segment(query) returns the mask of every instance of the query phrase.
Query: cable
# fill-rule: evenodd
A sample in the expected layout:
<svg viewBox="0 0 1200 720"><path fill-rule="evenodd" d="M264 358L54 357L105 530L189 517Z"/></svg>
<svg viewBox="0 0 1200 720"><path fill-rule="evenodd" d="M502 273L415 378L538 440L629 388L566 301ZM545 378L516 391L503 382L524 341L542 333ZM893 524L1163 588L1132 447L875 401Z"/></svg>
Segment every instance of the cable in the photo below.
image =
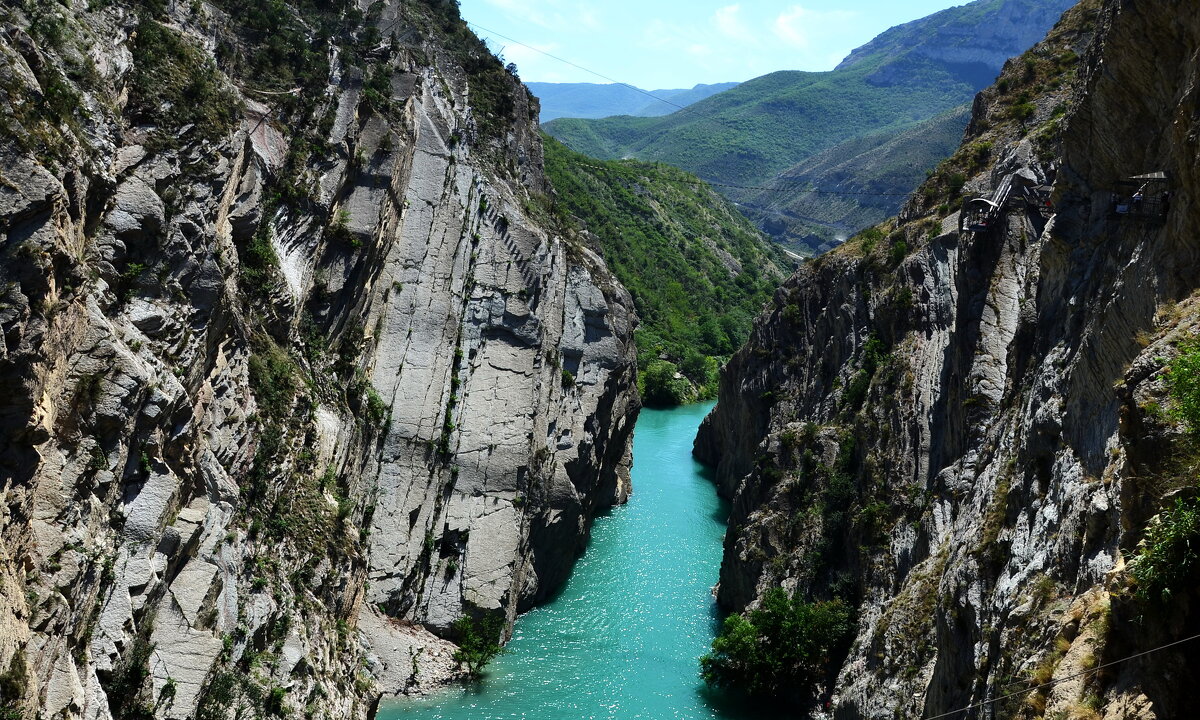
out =
<svg viewBox="0 0 1200 720"><path fill-rule="evenodd" d="M610 82L621 85L663 103L682 110L687 110L689 106L684 106L657 96L650 92L629 84L625 83L562 58L480 25L467 21L467 24L492 35L499 37L520 46L536 52Z"/></svg>
<svg viewBox="0 0 1200 720"><path fill-rule="evenodd" d="M699 178L695 181L678 178L671 178L661 173L655 173L662 179L698 187L719 187L732 189L785 194L791 195L796 193L852 197L907 198L912 193L881 193L827 190L814 188L804 189L764 186L740 185ZM663 98L630 84L626 83L525 43L499 32L473 22L465 21L467 25L536 52L610 82L621 85L653 99L676 108L682 112L691 112L695 105L684 106ZM571 163L576 166L611 172L612 168L598 165L583 163ZM403 18L402 14L391 22L382 34L389 34ZM294 94L298 92L298 88L290 91L274 92L249 89L253 92L264 94ZM727 129L714 118L705 116L698 116L699 120L712 122L723 129ZM799 177L783 175L776 176L778 180L784 181L794 178L799 182ZM644 170L630 170L634 172L651 172Z"/></svg>
<svg viewBox="0 0 1200 720"><path fill-rule="evenodd" d="M1199 639L1200 633L1190 637L1175 641L1107 663L1098 666L1066 677L1005 695L941 714L925 717L924 720L938 720L1000 702L1007 699L1024 695L1074 679L1098 672L1103 669L1172 647Z"/></svg>

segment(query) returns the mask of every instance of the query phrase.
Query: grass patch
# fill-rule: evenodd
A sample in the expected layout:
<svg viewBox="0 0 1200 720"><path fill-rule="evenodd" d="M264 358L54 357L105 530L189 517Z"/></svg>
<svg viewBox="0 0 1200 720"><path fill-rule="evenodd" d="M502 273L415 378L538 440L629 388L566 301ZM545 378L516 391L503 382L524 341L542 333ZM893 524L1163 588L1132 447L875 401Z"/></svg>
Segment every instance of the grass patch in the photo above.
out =
<svg viewBox="0 0 1200 720"><path fill-rule="evenodd" d="M133 48L136 64L130 78L128 112L134 122L151 124L170 132L192 123L198 137L211 140L224 136L231 128L240 106L238 99L224 87L220 73L204 54L180 33L149 17L143 16L138 26Z"/></svg>

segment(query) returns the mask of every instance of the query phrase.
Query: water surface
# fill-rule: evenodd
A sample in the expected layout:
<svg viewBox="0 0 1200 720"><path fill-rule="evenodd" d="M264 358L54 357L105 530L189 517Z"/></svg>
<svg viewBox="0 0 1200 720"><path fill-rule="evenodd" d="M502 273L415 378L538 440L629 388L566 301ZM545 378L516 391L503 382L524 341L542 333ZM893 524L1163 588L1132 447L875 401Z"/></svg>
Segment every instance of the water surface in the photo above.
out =
<svg viewBox="0 0 1200 720"><path fill-rule="evenodd" d="M727 509L701 465L692 460L691 448L699 423L713 405L703 404L668 410L643 410L636 426L634 443L633 494L628 504L596 519L589 547L562 592L548 604L519 618L507 652L493 661L483 682L468 689L453 689L429 699L381 707L380 720L485 720L519 718L534 720L695 720L699 719L758 720L740 702L704 688L696 660L709 649L719 620L711 589L718 576Z"/></svg>

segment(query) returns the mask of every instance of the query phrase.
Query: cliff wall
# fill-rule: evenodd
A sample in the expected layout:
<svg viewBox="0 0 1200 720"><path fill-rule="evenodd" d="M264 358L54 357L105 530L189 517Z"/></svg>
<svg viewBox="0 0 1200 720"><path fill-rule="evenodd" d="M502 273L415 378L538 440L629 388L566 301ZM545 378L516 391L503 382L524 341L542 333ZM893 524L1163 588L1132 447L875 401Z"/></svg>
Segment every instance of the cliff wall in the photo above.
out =
<svg viewBox="0 0 1200 720"><path fill-rule="evenodd" d="M985 717L1171 718L1186 715L1196 702L1193 684L1180 681L1200 656L1186 643L1096 672L1104 664L1194 634L1197 579L1187 575L1171 600L1150 604L1139 595L1127 558L1138 553L1156 515L1193 491L1196 468L1193 437L1169 409L1167 367L1196 332L1200 217L1196 207L1200 26L1186 2L1082 2L1031 52L1009 62L997 85L980 94L962 149L934 173L896 220L871 230L805 267L784 285L723 377L719 404L700 431L695 454L716 465L719 489L734 500L717 598L733 611L752 606L774 585L815 598L843 597L858 607L855 635L832 664L826 694L834 718L930 717L969 707ZM1116 215L1109 198L1122 178L1160 170L1169 173L1171 197L1165 217ZM989 192L1016 173L1031 195L1007 206L998 225L974 232L960 229L960 198Z"/></svg>
<svg viewBox="0 0 1200 720"><path fill-rule="evenodd" d="M367 717L379 695L426 688L454 674L452 624L460 617L498 616L508 621L560 585L583 546L593 514L627 496L630 438L637 410L632 302L598 258L551 218L536 123L537 103L465 27L453 3L282 3L34 2L6 9L0 43L0 79L7 94L0 145L0 329L0 486L0 657L5 711L28 717L222 717L247 711L329 717Z"/></svg>

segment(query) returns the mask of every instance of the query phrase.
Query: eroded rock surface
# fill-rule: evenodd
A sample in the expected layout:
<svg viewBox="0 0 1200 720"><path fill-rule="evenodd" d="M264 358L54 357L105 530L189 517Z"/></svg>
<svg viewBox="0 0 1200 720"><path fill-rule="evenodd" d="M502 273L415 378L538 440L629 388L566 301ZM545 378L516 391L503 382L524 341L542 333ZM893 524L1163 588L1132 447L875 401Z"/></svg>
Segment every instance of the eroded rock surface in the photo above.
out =
<svg viewBox="0 0 1200 720"><path fill-rule="evenodd" d="M0 179L0 478L5 500L0 536L0 672L21 677L20 697L3 700L20 713L101 720L143 712L166 718L239 716L246 711L365 718L381 694L425 691L455 675L451 626L458 618L496 614L509 621L561 585L586 539L593 515L629 495L630 439L637 410L632 302L598 258L550 214L533 98L466 30L453 3L431 0L313 7L272 6L271 28L295 54L280 58L264 45L258 4L38 3L7 12L0 40L0 77L8 94Z"/></svg>
<svg viewBox="0 0 1200 720"><path fill-rule="evenodd" d="M1186 431L1165 412L1164 366L1196 329L1195 292L1200 284L1197 136L1200 25L1187 2L1140 3L1114 0L1080 3L1030 55L1011 61L998 86L980 94L964 146L910 202L901 216L807 266L784 286L724 375L719 404L702 428L695 453L716 466L719 489L734 500L718 597L731 610L752 606L774 585L815 598L842 597L858 606L855 635L834 663L824 697L798 697L819 718L933 717L1010 695L1001 702L971 709L982 717L1174 718L1196 703L1194 687L1170 680L1198 661L1195 647L1178 646L1098 674L1096 666L1193 634L1195 588L1185 589L1174 604L1151 611L1131 597L1127 564L1152 516L1195 484ZM1012 203L988 230L961 231L946 180L958 172L970 195L988 192L1016 173L1028 187L1053 186ZM1169 173L1171 196L1166 216L1117 215L1109 198L1121 179L1160 170Z"/></svg>

